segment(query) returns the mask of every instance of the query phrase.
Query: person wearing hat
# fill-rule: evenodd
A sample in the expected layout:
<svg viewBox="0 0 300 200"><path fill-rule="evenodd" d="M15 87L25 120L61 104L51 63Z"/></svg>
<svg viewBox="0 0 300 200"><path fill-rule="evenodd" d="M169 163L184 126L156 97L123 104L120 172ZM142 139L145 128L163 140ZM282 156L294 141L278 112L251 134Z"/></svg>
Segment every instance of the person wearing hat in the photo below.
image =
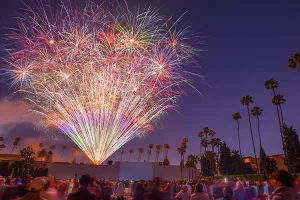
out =
<svg viewBox="0 0 300 200"><path fill-rule="evenodd" d="M25 195L21 198L19 199L22 200L47 200L43 198L40 195L40 193L43 189L45 182L46 181L42 178L36 178L34 179L33 179L30 185L30 191Z"/></svg>
<svg viewBox="0 0 300 200"><path fill-rule="evenodd" d="M92 183L92 179L90 175L86 174L84 176L83 174L79 180L80 186L80 187L77 192L76 192L69 194L67 200L96 200L96 194L87 189L88 185Z"/></svg>

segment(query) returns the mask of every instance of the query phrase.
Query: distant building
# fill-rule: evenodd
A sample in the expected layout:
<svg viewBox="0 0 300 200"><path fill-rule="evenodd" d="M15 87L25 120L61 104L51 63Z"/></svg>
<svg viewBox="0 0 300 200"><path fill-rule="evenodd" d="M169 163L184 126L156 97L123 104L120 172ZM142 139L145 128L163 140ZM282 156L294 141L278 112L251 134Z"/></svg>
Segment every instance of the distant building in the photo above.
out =
<svg viewBox="0 0 300 200"><path fill-rule="evenodd" d="M268 158L273 159L276 161L276 165L279 170L288 170L287 166L284 163L284 154L276 154L278 155L273 155L267 156ZM252 168L256 168L256 163L255 158L254 158L250 156L246 157L244 157L244 162L248 164L251 164ZM260 158L257 158L257 161L260 169Z"/></svg>

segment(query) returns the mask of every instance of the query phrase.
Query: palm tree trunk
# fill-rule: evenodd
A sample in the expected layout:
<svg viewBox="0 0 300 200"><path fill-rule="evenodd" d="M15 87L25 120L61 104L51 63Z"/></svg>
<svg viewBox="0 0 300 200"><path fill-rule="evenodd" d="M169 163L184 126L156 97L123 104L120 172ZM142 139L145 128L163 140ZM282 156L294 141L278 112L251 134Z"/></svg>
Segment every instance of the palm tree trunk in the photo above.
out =
<svg viewBox="0 0 300 200"><path fill-rule="evenodd" d="M12 149L11 154L12 154L14 149L16 145L14 145Z"/></svg>
<svg viewBox="0 0 300 200"><path fill-rule="evenodd" d="M130 152L129 159L129 163L131 158L131 154Z"/></svg>
<svg viewBox="0 0 300 200"><path fill-rule="evenodd" d="M148 157L147 162L151 161L150 160L151 153L151 147L149 152L150 152L150 154L148 154Z"/></svg>
<svg viewBox="0 0 300 200"><path fill-rule="evenodd" d="M259 118L257 115L257 119L258 131L259 138L260 148L260 159L261 157L261 151L262 145L261 140L260 127L260 123ZM265 174L264 161L261 160L262 166L260 167L263 168L259 170L264 172L262 173Z"/></svg>
<svg viewBox="0 0 300 200"><path fill-rule="evenodd" d="M252 142L254 153L256 164L258 178L258 180L260 176L259 175L258 161L257 159L255 147L253 135L252 126L250 116L249 104L248 106L247 104L248 118L250 128L251 138L252 138Z"/></svg>
<svg viewBox="0 0 300 200"><path fill-rule="evenodd" d="M276 106L278 119L279 123L281 137L282 145L283 149L287 164L288 170L288 172L290 172L290 168L289 161L287 153L285 144L284 144L283 129L282 130L283 126L282 121L280 117L279 110L279 106Z"/></svg>
<svg viewBox="0 0 300 200"><path fill-rule="evenodd" d="M193 167L191 170L191 178L192 180L194 175L193 171Z"/></svg>
<svg viewBox="0 0 300 200"><path fill-rule="evenodd" d="M121 162L122 160L123 155L121 153Z"/></svg>
<svg viewBox="0 0 300 200"><path fill-rule="evenodd" d="M183 156L181 154L181 161L180 165L181 173L181 181L183 181L183 168L182 164L183 160Z"/></svg>
<svg viewBox="0 0 300 200"><path fill-rule="evenodd" d="M241 146L240 141L240 133L239 120L237 120L238 130L238 135L239 149L240 154L241 158L242 158ZM244 174L243 169L243 160L241 160L241 164L240 162L241 166L241 170L242 174Z"/></svg>

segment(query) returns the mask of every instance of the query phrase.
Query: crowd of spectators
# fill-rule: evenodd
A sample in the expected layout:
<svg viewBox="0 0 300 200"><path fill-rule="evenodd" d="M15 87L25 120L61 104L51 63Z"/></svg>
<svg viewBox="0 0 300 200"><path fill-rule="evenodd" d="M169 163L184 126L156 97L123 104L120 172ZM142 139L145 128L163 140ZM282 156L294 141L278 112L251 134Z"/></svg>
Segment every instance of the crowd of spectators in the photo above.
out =
<svg viewBox="0 0 300 200"><path fill-rule="evenodd" d="M88 174L82 175L80 179L60 180L54 178L53 176L32 178L28 175L16 178L8 177L0 177L0 200L174 200L265 200L298 200L300 196L300 181L296 180L294 176L284 170L280 170L272 174L269 181L242 181L237 178L233 180L217 180L211 181L207 180L197 181L168 181L157 178L150 181L128 181L97 180Z"/></svg>

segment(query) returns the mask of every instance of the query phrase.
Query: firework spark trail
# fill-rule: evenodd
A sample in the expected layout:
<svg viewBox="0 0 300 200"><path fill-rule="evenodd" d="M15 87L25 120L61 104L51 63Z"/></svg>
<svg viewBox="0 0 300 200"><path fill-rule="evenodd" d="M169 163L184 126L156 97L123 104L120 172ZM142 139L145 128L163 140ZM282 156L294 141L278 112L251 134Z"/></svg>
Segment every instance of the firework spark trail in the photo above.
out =
<svg viewBox="0 0 300 200"><path fill-rule="evenodd" d="M12 80L12 85L18 86L25 99L31 102L32 110L42 115L50 125L56 127L69 137L95 164L100 164L127 142L152 130L153 123L169 109L174 108L177 99L183 92L181 87L184 83L188 83L181 66L190 62L195 50L185 42L185 30L177 32L171 32L167 26L168 21L157 15L157 11L149 8L135 12L131 12L126 9L115 11L107 11L92 3L88 3L84 9L73 9L69 6L63 5L57 14L49 13L42 7L36 12L28 6L28 13L18 18L19 29L9 35L9 39L15 41L14 48L6 59L8 66L7 73Z"/></svg>

